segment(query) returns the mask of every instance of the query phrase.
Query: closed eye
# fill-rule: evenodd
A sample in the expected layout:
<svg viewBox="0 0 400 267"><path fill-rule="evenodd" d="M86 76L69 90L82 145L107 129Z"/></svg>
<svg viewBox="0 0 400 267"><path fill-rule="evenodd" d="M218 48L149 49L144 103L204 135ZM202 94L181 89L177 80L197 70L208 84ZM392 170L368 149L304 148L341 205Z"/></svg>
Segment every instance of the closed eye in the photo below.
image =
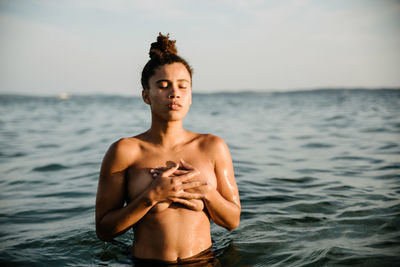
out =
<svg viewBox="0 0 400 267"><path fill-rule="evenodd" d="M184 81L182 81L178 83L178 87L181 89L187 89L188 87L188 83Z"/></svg>
<svg viewBox="0 0 400 267"><path fill-rule="evenodd" d="M159 88L161 89L165 89L168 88L169 84L168 81L158 81L157 83Z"/></svg>
<svg viewBox="0 0 400 267"><path fill-rule="evenodd" d="M190 86L190 82L188 80L184 79L178 79L177 82L179 88L182 89L186 89Z"/></svg>

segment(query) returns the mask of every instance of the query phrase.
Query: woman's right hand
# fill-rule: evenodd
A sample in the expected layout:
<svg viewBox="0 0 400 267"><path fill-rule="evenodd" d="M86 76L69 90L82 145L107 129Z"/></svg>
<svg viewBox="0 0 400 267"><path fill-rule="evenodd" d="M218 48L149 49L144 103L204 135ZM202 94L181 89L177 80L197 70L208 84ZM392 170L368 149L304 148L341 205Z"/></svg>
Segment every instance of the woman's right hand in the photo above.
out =
<svg viewBox="0 0 400 267"><path fill-rule="evenodd" d="M151 170L154 179L151 186L153 187L154 193L155 201L160 202L164 202L168 201L177 202L185 205L192 208L195 206L190 200L195 199L200 199L204 198L204 194L187 192L185 190L199 187L203 186L207 183L196 178L200 171L194 170L187 170L183 171L179 170L179 164L175 163L173 167L165 169L157 168Z"/></svg>
<svg viewBox="0 0 400 267"><path fill-rule="evenodd" d="M183 172L178 172L179 164L175 163L175 166L167 169L160 172L152 172L154 179L152 185L155 195L156 201L165 201L177 199L201 199L205 196L200 193L190 193L185 191L186 189L190 189L199 187L205 185L205 182L198 179L194 179L200 172L196 170L192 170Z"/></svg>

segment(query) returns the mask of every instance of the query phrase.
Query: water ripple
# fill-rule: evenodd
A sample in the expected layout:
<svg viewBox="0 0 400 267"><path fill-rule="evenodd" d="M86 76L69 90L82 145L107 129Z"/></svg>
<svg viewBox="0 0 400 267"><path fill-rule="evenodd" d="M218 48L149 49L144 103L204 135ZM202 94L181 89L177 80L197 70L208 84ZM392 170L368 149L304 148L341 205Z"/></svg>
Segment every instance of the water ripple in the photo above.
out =
<svg viewBox="0 0 400 267"><path fill-rule="evenodd" d="M50 164L38 167L33 168L32 171L41 172L56 171L58 171L69 168L61 164L59 164L53 163L55 164Z"/></svg>
<svg viewBox="0 0 400 267"><path fill-rule="evenodd" d="M315 90L317 91L240 94L194 95L192 107L185 124L186 128L194 131L215 133L226 141L231 151L242 204L241 222L239 228L230 232L212 223L213 247L222 266L232 267L237 266L395 266L400 260L400 209L399 138L400 90ZM129 252L132 242L132 230L125 233L112 242L103 242L97 239L95 231L94 212L97 182L101 160L109 145L120 138L147 130L149 114L146 106L140 98L107 96L73 96L65 102L51 97L0 96L0 147L0 178L0 266L97 266L132 266Z"/></svg>
<svg viewBox="0 0 400 267"><path fill-rule="evenodd" d="M335 147L335 145L326 143L308 143L301 146L304 148L311 149L315 149L330 148Z"/></svg>

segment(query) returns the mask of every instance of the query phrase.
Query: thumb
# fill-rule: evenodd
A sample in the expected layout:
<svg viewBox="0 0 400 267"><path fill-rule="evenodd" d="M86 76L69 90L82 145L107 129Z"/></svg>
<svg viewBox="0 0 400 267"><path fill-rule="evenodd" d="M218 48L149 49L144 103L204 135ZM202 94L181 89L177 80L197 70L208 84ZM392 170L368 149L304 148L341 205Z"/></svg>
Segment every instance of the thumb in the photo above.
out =
<svg viewBox="0 0 400 267"><path fill-rule="evenodd" d="M167 177L171 175L179 168L179 164L175 163L173 164L176 164L172 167L166 170L162 175L163 177Z"/></svg>

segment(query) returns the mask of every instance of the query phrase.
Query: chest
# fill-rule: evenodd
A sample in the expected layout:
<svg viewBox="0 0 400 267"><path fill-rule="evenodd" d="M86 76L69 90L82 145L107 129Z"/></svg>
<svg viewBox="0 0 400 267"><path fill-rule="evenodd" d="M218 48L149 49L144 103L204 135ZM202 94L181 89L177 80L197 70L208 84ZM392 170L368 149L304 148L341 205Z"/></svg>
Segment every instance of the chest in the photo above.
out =
<svg viewBox="0 0 400 267"><path fill-rule="evenodd" d="M214 171L214 162L199 150L187 149L186 150L177 152L178 151L147 151L143 152L142 157L138 160L128 169L126 174L127 184L127 191L129 200L133 199L150 185L153 179L150 170L154 168L168 168L174 165L174 163L179 163L182 158L187 163L191 165L200 171L199 178L207 182L211 185L216 188L217 184L217 178Z"/></svg>

